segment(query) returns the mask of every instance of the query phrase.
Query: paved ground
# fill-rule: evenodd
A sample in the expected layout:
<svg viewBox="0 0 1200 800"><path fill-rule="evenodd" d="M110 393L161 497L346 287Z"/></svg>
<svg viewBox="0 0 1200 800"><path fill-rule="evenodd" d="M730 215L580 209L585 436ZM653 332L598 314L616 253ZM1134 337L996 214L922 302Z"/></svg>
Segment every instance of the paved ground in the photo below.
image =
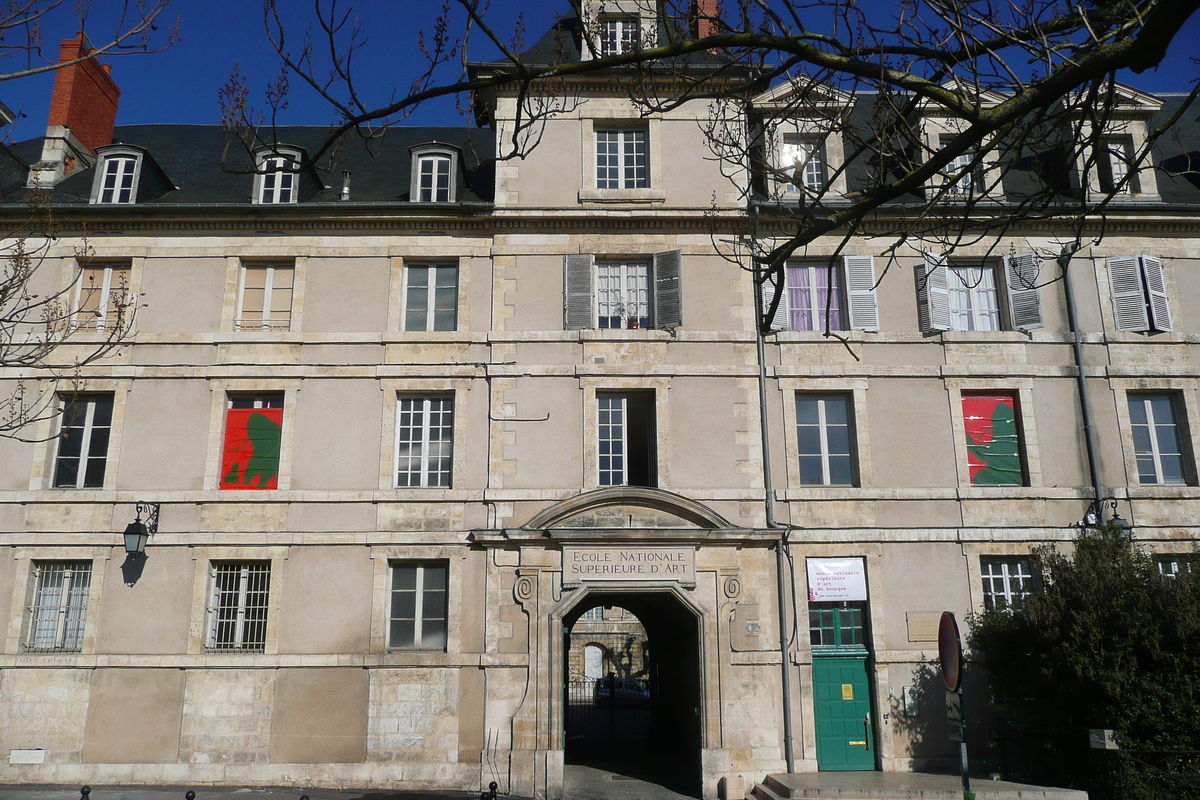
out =
<svg viewBox="0 0 1200 800"><path fill-rule="evenodd" d="M691 796L675 792L662 786L617 773L579 765L565 765L564 770L564 797L570 800L693 800Z"/></svg>
<svg viewBox="0 0 1200 800"><path fill-rule="evenodd" d="M287 787L251 787L202 786L190 787L147 786L112 786L94 785L87 800L186 800L186 793L190 788L196 792L194 800L296 800L305 794L312 800L478 800L479 792L419 791L350 790L344 791ZM81 800L80 786L4 785L0 787L0 800ZM512 797L500 796L510 800L519 800Z"/></svg>

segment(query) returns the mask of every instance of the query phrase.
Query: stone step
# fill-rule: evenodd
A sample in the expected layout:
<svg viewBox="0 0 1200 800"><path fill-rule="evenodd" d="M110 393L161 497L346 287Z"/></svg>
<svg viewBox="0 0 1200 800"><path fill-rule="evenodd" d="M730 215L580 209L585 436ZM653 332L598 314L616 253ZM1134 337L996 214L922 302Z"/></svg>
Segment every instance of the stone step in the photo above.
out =
<svg viewBox="0 0 1200 800"><path fill-rule="evenodd" d="M785 800L788 795L781 795L777 793L763 784L759 783L754 785L750 793L750 797L755 798L755 800Z"/></svg>
<svg viewBox="0 0 1200 800"><path fill-rule="evenodd" d="M768 775L754 790L763 789L762 794L754 794L761 800L893 800L962 800L961 780L958 776L917 773L864 772L829 772ZM978 800L1087 800L1087 793L1083 791L972 778L971 788Z"/></svg>

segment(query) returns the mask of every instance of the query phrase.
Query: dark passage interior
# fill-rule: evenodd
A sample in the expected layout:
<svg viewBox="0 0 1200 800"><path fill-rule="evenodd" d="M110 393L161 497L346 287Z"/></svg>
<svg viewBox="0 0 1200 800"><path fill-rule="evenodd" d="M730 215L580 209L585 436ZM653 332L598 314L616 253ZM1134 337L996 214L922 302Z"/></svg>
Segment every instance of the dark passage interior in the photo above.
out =
<svg viewBox="0 0 1200 800"><path fill-rule="evenodd" d="M592 593L564 618L564 742L566 763L584 765L658 784L680 793L700 797L701 710L698 618L669 592Z"/></svg>

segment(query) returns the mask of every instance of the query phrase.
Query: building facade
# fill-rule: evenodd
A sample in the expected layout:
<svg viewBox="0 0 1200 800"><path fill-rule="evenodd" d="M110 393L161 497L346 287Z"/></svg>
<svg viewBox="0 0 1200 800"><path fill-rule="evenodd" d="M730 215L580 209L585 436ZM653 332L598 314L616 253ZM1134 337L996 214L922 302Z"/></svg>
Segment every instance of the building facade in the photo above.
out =
<svg viewBox="0 0 1200 800"><path fill-rule="evenodd" d="M1200 304L1199 187L1158 166L1178 154L1162 149L1106 216L1106 237L1071 260L1069 285L1035 257L1057 241L1052 219L1013 228L1008 241L962 246L949 258L916 248L885 263L869 231L844 252L821 240L788 265L775 331L759 340L762 297L714 236L743 226L751 177L712 157L703 130L707 101L643 115L616 76L581 78L524 159L488 162L516 118L516 97L491 96L480 129L395 128L371 148L347 144L335 163L299 168L324 129L279 128L277 144L223 162L224 133L204 126L95 126L92 102L51 124L46 138L12 148L53 206L59 237L45 242L39 292L65 291L77 331L61 360L108 335L118 297L139 298L128 343L58 387L59 410L27 439L0 441L0 604L9 609L0 659L0 782L148 782L476 788L493 780L510 793L552 798L562 794L572 625L594 608L627 608L645 630L654 740L704 798L715 798L721 777L826 769L912 770L952 763L935 668L938 617L1016 602L1034 587L1029 550L1073 538L1099 484L1168 572L1183 568L1196 543ZM843 147L800 121L776 151L815 183L835 172ZM127 557L120 537L146 502L160 509L144 558ZM1175 99L1128 93L1131 146ZM654 32L635 2L607 35L614 48ZM590 57L567 19L535 46ZM1095 450L1089 462L1073 331L1078 331ZM788 218L764 204L757 235L785 236ZM11 222L25 212L25 189L11 186L1 212ZM48 377L16 368L0 376L1 391ZM998 759L981 713L978 758ZM755 100L766 107L788 94L786 86ZM953 124L929 113L929 136Z"/></svg>

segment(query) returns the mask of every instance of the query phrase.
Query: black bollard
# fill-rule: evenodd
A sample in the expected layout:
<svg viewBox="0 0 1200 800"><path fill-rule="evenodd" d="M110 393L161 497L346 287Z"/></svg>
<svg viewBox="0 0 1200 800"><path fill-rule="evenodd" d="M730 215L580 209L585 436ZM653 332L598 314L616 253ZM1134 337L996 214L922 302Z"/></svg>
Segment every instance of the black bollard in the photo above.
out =
<svg viewBox="0 0 1200 800"><path fill-rule="evenodd" d="M87 785L82 786L80 791L81 795L81 800L88 800L89 796L91 792L91 787Z"/></svg>
<svg viewBox="0 0 1200 800"><path fill-rule="evenodd" d="M480 800L497 800L497 793L498 785L495 781L489 782L489 790L485 792L481 792Z"/></svg>
<svg viewBox="0 0 1200 800"><path fill-rule="evenodd" d="M188 790L185 794L185 800L195 800L196 794L193 790Z"/></svg>

